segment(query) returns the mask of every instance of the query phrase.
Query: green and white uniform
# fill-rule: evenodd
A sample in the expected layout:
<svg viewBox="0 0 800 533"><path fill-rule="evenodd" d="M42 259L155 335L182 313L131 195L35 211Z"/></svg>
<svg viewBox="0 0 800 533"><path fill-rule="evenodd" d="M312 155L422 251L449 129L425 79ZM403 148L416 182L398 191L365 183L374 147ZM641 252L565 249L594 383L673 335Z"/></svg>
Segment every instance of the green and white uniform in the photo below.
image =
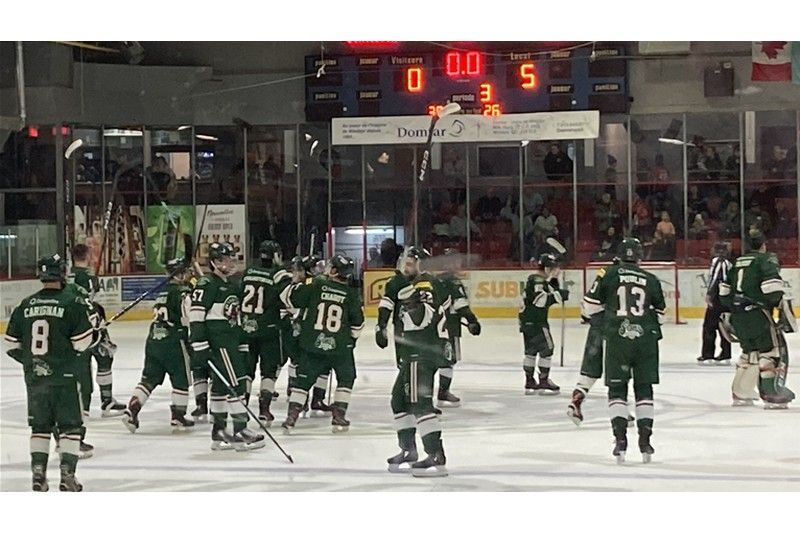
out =
<svg viewBox="0 0 800 533"><path fill-rule="evenodd" d="M652 434L654 410L652 385L659 383L659 351L658 342L662 338L661 327L665 310L665 302L660 282L656 276L647 272L634 263L626 262L602 268L584 298L583 305L584 313L590 317L601 314L603 331L606 343L605 370L609 401L609 411L615 435L625 435L629 413L627 404L628 382L632 377L636 406L636 417L640 436Z"/></svg>
<svg viewBox="0 0 800 533"><path fill-rule="evenodd" d="M243 401L246 390L246 351L241 350L242 331L239 323L240 317L240 289L239 284L216 273L211 273L201 278L193 290L190 312L190 339L197 363L201 367L210 360L234 388L235 396L231 395L228 389L214 372L210 373L211 379L210 411L213 417L212 435L225 428L229 412L233 421L233 429L235 434L246 428L248 416L243 404L239 400Z"/></svg>
<svg viewBox="0 0 800 533"><path fill-rule="evenodd" d="M524 288L522 301L518 315L519 325L519 331L523 334L524 352L523 367L527 380L531 382L538 362L540 380L548 379L554 347L553 339L549 328L548 315L550 306L562 302L562 296L558 289L549 283L545 276L539 273L533 273L528 278Z"/></svg>
<svg viewBox="0 0 800 533"><path fill-rule="evenodd" d="M260 392L271 396L274 391L278 373L284 362L283 338L281 332L284 321L281 316L283 305L280 299L280 292L291 282L291 275L282 267L253 267L247 269L242 280L242 327L245 339L249 346L249 354L247 362L248 394L250 390L250 384L255 378L256 363L260 369Z"/></svg>
<svg viewBox="0 0 800 533"><path fill-rule="evenodd" d="M401 289L410 285L409 278L399 271L395 271L394 276L386 283L383 296L381 297L378 308L378 327L385 330L392 318L396 361L400 364L407 347L401 341L403 332L399 317L399 313L395 310L398 304L398 294Z"/></svg>
<svg viewBox="0 0 800 533"><path fill-rule="evenodd" d="M478 322L477 318L471 309L466 289L460 278L452 272L443 272L438 278L451 300L451 305L448 311L446 325L449 342L454 355L452 364L439 370L439 391L448 391L451 385L453 376L453 367L461 358L461 347L462 319L466 320L468 324L474 324Z"/></svg>
<svg viewBox="0 0 800 533"><path fill-rule="evenodd" d="M742 348L742 354L737 365L737 378L741 380L740 374L757 364L759 369L758 389L761 397L765 402L781 404L791 401L795 394L782 386L783 379L778 380L778 373L785 370L785 364L781 365L781 346L786 346L782 331L778 328L773 319L773 313L780 304L784 296L784 283L781 277L777 257L773 254L754 251L737 258L728 274L727 280L721 283L719 288L720 300L731 312L730 321ZM746 390L737 391L737 379L734 383L734 394L744 399L748 399Z"/></svg>
<svg viewBox="0 0 800 533"><path fill-rule="evenodd" d="M145 359L141 378L133 394L142 407L154 389L163 383L165 376L169 375L172 388L172 405L183 416L186 412L188 401L190 354L187 346L189 318L191 302L191 289L189 285L173 281L156 298L153 309L154 315L145 344Z"/></svg>
<svg viewBox="0 0 800 533"><path fill-rule="evenodd" d="M318 276L308 281L291 285L284 290L281 297L287 310L293 314L300 312L300 328L298 343L301 354L295 383L290 395L290 409L302 409L308 397L308 392L321 374L331 369L335 372L337 385L333 405L345 413L349 404L356 373L353 350L364 325L364 314L359 292L345 282L323 276Z"/></svg>
<svg viewBox="0 0 800 533"><path fill-rule="evenodd" d="M8 354L23 365L28 401L28 423L32 430L30 444L32 469L46 470L50 445L51 432L57 428L60 443L62 472L74 473L78 457L83 428L80 383L77 377L88 355L82 354L90 345L93 330L89 319L86 301L71 288L65 287L61 289L44 289L25 299L12 312L4 340Z"/></svg>
<svg viewBox="0 0 800 533"><path fill-rule="evenodd" d="M403 335L395 340L403 346L398 363L398 373L392 390L391 405L400 448L407 451L416 450L415 435L419 431L425 451L430 455L442 451L441 423L433 405L433 385L435 373L441 368L449 367L454 362L454 354L448 341L447 320L452 304L449 290L444 284L429 273L422 273L407 284L414 287L415 293L413 297L399 302L393 309Z"/></svg>

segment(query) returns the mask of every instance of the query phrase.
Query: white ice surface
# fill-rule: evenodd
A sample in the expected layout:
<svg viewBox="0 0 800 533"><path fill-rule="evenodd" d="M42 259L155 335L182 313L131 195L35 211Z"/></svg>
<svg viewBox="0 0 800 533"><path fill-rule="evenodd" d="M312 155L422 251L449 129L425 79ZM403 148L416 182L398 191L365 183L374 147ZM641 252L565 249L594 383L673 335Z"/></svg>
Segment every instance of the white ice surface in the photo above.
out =
<svg viewBox="0 0 800 533"><path fill-rule="evenodd" d="M381 351L374 344L371 320L356 350L358 373L348 417L352 423L350 432L333 436L326 419L301 419L293 435L286 437L276 427L272 433L297 461L291 466L269 442L264 449L249 453L210 451L209 425L201 425L189 433L172 435L169 424L170 386L158 387L141 414L141 429L132 436L117 419L100 419L97 391L94 396L87 440L96 446L94 458L79 462L78 477L89 491L183 491L280 490L285 491L574 490L578 491L641 490L685 491L690 490L800 490L800 403L785 411L730 407L730 387L734 367L699 367L694 363L699 351L700 321L666 327L661 347L661 384L655 387L656 410L653 464L641 465L634 430L629 430L629 465L614 464L604 387L597 383L585 405L586 422L578 429L564 415L576 379L587 327L567 321L566 366L553 368L552 377L563 388L560 397L523 396L521 339L513 320L485 320L482 336L463 338L464 359L455 369L453 392L462 397L463 407L445 410L443 438L451 477L427 480L387 473L385 459L397 451L388 396L395 373L393 349ZM3 353L0 386L0 489L29 491L29 463L24 386L20 367ZM147 323L125 322L114 324L110 335L120 346L114 365L114 395L126 403L140 375ZM285 417L285 370L279 382L280 398L272 405L278 423ZM790 353L800 354L800 335L788 335ZM49 474L53 482L58 475L56 454L51 454ZM558 365L558 320L552 324L557 346L554 361ZM797 390L797 373L790 370L789 383Z"/></svg>

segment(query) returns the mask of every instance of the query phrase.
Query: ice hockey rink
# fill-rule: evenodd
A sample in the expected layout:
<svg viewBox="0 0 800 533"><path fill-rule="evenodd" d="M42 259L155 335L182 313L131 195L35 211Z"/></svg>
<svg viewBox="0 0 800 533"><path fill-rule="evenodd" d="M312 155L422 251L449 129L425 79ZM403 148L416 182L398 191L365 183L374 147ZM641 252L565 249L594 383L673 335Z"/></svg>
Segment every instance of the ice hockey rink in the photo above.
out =
<svg viewBox="0 0 800 533"><path fill-rule="evenodd" d="M268 441L266 448L251 453L211 452L208 424L182 434L172 434L169 423L169 385L156 390L141 414L141 429L132 436L117 418L101 419L96 392L86 439L96 447L94 457L79 463L78 476L88 491L544 491L800 491L800 406L783 411L731 407L729 390L733 366L699 367L695 362L699 349L700 321L694 319L686 325L667 325L661 347L661 384L656 386L655 455L652 464L642 465L631 430L627 465L617 466L611 454L612 440L606 412L605 388L597 384L585 404L586 422L578 429L565 415L570 393L576 381L586 330L577 320L567 320L564 368L557 367L559 320L551 321L557 344L553 380L563 388L559 397L523 396L521 340L514 320L485 320L482 336L463 338L464 360L456 367L453 391L462 398L462 407L444 410L443 436L450 477L421 480L387 472L385 459L396 452L396 438L391 426L389 392L395 373L393 349L378 350L372 337L373 319L356 349L358 376L348 417L352 423L350 432L332 436L328 419L301 419L292 436L284 436L278 426L272 432L296 461L292 466ZM2 360L0 416L2 491L29 491L30 481L24 386L21 368L5 355ZM114 363L114 395L126 403L140 375L147 322L121 322L113 325L111 335L120 348ZM278 422L286 415L285 371L279 382L280 397L272 406ZM790 353L800 353L800 336L788 335ZM50 477L57 476L57 458L51 454ZM798 389L790 368L788 384Z"/></svg>

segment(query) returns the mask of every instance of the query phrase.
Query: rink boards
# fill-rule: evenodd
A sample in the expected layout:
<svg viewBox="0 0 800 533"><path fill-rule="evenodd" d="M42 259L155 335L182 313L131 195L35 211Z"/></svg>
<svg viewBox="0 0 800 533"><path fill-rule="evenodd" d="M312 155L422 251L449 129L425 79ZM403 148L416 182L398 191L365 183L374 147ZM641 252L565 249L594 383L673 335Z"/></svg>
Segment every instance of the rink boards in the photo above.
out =
<svg viewBox="0 0 800 533"><path fill-rule="evenodd" d="M516 317L525 281L530 274L530 270L472 270L464 272L462 277L474 310L480 317L493 318ZM664 269L655 273L661 280L668 306L674 306L677 298L681 318L701 318L705 309L704 297L707 289L708 273L706 269L677 268L677 274L674 269ZM160 276L109 276L100 278L101 290L95 299L104 306L108 314L116 313L140 294L164 279ZM5 331L6 323L14 307L25 297L39 290L41 284L36 280L12 280L0 282L0 332ZM579 316L580 297L593 281L598 268L589 266L585 269L569 269L564 271L565 284L572 294L564 309L565 316L575 318ZM367 316L376 316L378 304L386 282L393 274L393 270L370 270L364 272L364 303ZM125 315L121 320L141 320L148 319L153 315L149 301L144 301ZM794 287L800 287L800 268L784 268L781 273L788 291L792 293ZM551 317L561 317L561 309L557 306L551 309Z"/></svg>

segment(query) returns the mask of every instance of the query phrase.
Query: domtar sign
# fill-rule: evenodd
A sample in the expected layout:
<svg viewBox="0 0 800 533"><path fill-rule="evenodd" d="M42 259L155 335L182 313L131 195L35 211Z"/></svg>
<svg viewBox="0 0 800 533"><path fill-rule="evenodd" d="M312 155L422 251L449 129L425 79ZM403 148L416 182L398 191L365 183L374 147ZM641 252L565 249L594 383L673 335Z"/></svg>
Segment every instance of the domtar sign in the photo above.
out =
<svg viewBox="0 0 800 533"><path fill-rule="evenodd" d="M490 117L479 115L453 115L440 119L433 131L433 140L439 142L510 142L548 140L593 139L599 136L599 110L586 111L576 111L512 114ZM370 117L350 117L334 118L331 124L333 145L416 144L426 141L430 124L430 116L416 116Z"/></svg>

